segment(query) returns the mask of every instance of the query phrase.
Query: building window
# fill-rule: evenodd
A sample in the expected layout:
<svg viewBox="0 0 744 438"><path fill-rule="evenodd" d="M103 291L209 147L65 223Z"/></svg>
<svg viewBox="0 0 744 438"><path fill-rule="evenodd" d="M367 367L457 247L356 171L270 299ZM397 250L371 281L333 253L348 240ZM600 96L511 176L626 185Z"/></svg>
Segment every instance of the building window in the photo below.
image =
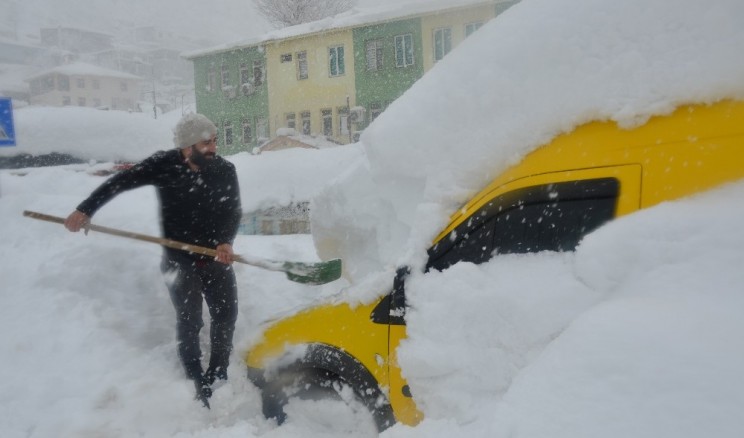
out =
<svg viewBox="0 0 744 438"><path fill-rule="evenodd" d="M470 23L466 24L465 29L465 37L469 36L477 30L483 25L483 22L472 22L474 23Z"/></svg>
<svg viewBox="0 0 744 438"><path fill-rule="evenodd" d="M345 74L344 49L343 45L341 46L329 47L329 68L330 76L333 77L343 75Z"/></svg>
<svg viewBox="0 0 744 438"><path fill-rule="evenodd" d="M263 84L265 76L265 69L263 60L254 60L253 63L253 83L255 86L259 86Z"/></svg>
<svg viewBox="0 0 744 438"><path fill-rule="evenodd" d="M229 71L229 67L225 64L224 63L221 67L221 84L222 88L229 86L230 78Z"/></svg>
<svg viewBox="0 0 744 438"><path fill-rule="evenodd" d="M62 102L63 106L70 106L71 104L71 100L70 96L63 96L62 98Z"/></svg>
<svg viewBox="0 0 744 438"><path fill-rule="evenodd" d="M407 34L403 35L399 35L394 37L395 45L395 49L396 67L406 67L414 64L414 60L413 39L412 34Z"/></svg>
<svg viewBox="0 0 744 438"><path fill-rule="evenodd" d="M248 144L252 143L253 139L252 131L252 127L249 119L245 118L242 121L243 144Z"/></svg>
<svg viewBox="0 0 744 438"><path fill-rule="evenodd" d="M228 146L233 144L233 136L232 123L229 121L225 121L223 124L224 139L224 143L227 147Z"/></svg>
<svg viewBox="0 0 744 438"><path fill-rule="evenodd" d="M383 45L382 40L371 40L366 42L366 67L368 71L374 71L381 70L383 66Z"/></svg>
<svg viewBox="0 0 744 438"><path fill-rule="evenodd" d="M80 106L86 106L86 98L84 97L78 97L77 102L79 107Z"/></svg>
<svg viewBox="0 0 744 438"><path fill-rule="evenodd" d="M92 79L92 88L96 90L100 89L100 80L98 79Z"/></svg>
<svg viewBox="0 0 744 438"><path fill-rule="evenodd" d="M308 79L308 72L307 53L308 52L305 51L297 53L297 76L299 80Z"/></svg>
<svg viewBox="0 0 744 438"><path fill-rule="evenodd" d="M241 85L250 83L250 70L247 63L241 63L239 69L240 67L240 83Z"/></svg>
<svg viewBox="0 0 744 438"><path fill-rule="evenodd" d="M85 79L83 78L77 78L76 82L77 84L77 88L85 88Z"/></svg>
<svg viewBox="0 0 744 438"><path fill-rule="evenodd" d="M208 71L207 80L207 91L212 91L216 89L216 73L214 67L210 67Z"/></svg>
<svg viewBox="0 0 744 438"><path fill-rule="evenodd" d="M58 79L58 90L63 91L69 91L70 88L69 79L67 76L59 76Z"/></svg>
<svg viewBox="0 0 744 438"><path fill-rule="evenodd" d="M370 104L370 122L375 120L382 112L383 111L382 104L378 102L374 102Z"/></svg>
<svg viewBox="0 0 744 438"><path fill-rule="evenodd" d="M285 113L286 127L288 128L295 129L296 127L296 117L295 113L287 113L286 115Z"/></svg>
<svg viewBox="0 0 744 438"><path fill-rule="evenodd" d="M349 135L349 109L348 107L338 107L337 111L339 119L339 135L344 136Z"/></svg>
<svg viewBox="0 0 744 438"><path fill-rule="evenodd" d="M452 47L452 41L451 28L442 28L434 30L434 57L435 61L441 60L445 55L451 51Z"/></svg>
<svg viewBox="0 0 744 438"><path fill-rule="evenodd" d="M269 126L266 118L262 118L258 117L260 118L256 118L256 133L258 141L263 141L269 138L269 134L268 136Z"/></svg>
<svg viewBox="0 0 744 438"><path fill-rule="evenodd" d="M51 91L54 90L55 85L54 78L53 76L47 76L42 79L41 82L40 92L43 94Z"/></svg>
<svg viewBox="0 0 744 438"><path fill-rule="evenodd" d="M94 98L93 101L93 103L95 107L99 107L101 106L101 102L99 98Z"/></svg>
<svg viewBox="0 0 744 438"><path fill-rule="evenodd" d="M286 53L288 54L281 54L280 57L280 62L282 63L291 62L292 60L292 54L290 53Z"/></svg>
<svg viewBox="0 0 744 438"><path fill-rule="evenodd" d="M302 133L306 135L310 135L311 133L311 115L309 111L305 111L301 113Z"/></svg>
<svg viewBox="0 0 744 438"><path fill-rule="evenodd" d="M321 112L323 131L323 135L329 137L333 136L333 124L332 120L333 120L332 109L322 109Z"/></svg>
<svg viewBox="0 0 744 438"><path fill-rule="evenodd" d="M128 84L125 82L120 82L120 89L123 93L124 92L128 91Z"/></svg>

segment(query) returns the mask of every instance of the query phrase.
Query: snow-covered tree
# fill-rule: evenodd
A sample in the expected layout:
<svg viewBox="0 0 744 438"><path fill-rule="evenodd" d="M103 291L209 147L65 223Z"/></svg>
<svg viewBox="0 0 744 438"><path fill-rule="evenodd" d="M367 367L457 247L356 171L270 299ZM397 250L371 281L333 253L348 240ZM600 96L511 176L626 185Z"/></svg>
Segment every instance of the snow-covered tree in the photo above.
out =
<svg viewBox="0 0 744 438"><path fill-rule="evenodd" d="M356 4L356 0L253 0L258 10L265 18L278 27L285 27L321 19L348 10Z"/></svg>

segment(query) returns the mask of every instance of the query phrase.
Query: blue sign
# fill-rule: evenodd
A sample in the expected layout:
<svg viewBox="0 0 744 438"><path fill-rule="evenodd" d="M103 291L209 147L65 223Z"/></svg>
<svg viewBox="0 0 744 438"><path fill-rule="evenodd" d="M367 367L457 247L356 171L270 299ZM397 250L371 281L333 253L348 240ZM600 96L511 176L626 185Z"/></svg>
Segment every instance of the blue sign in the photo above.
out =
<svg viewBox="0 0 744 438"><path fill-rule="evenodd" d="M13 113L11 99L7 98L0 98L0 147L5 146L16 146L15 130L13 120Z"/></svg>

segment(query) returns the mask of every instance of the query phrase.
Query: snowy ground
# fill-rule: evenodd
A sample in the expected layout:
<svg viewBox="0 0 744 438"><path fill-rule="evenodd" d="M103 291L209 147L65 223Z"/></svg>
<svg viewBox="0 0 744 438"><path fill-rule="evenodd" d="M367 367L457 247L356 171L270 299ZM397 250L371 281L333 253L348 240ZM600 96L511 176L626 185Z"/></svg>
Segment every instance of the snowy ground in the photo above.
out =
<svg viewBox="0 0 744 438"><path fill-rule="evenodd" d="M744 331L740 310L744 305L742 261L744 238L739 219L744 213L744 184L736 184L698 198L666 204L612 223L590 236L574 254L545 254L503 257L482 266L462 264L443 272L410 279L409 339L402 348L400 361L427 419L416 428L397 426L383 434L388 437L489 436L610 436L741 436L744 430L740 412L744 404L744 352L740 344ZM9 377L0 381L0 425L6 437L173 436L184 437L311 436L315 426L300 419L278 428L261 417L257 390L243 377L240 355L260 334L261 326L267 321L331 296L344 282L313 288L289 282L282 275L239 265L240 310L230 382L216 391L210 412L192 400L192 385L183 377L175 352L173 311L158 269L158 246L92 233L87 235L67 233L61 226L22 218L24 208L64 215L103 178L70 168L30 169L24 176L6 170L0 173L0 216L4 225L0 248L5 260L0 266L3 305L0 314L0 374ZM96 223L142 232L157 234L154 193L141 189L119 197L98 213ZM279 237L241 236L236 244L237 252L297 260L316 260L310 236ZM348 429L336 430L337 436L347 436Z"/></svg>

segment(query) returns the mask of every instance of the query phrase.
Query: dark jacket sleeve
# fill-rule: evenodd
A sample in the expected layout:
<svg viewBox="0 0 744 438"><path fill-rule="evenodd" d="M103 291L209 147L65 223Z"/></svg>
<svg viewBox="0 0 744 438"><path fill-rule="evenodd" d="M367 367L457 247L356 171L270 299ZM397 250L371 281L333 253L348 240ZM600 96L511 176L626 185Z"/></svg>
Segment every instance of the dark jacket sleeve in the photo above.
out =
<svg viewBox="0 0 744 438"><path fill-rule="evenodd" d="M219 243L227 243L232 244L237 234L242 215L242 211L239 184L235 168L232 163L227 162L225 176L227 191L227 195L225 201L225 209L223 212L223 226L219 228L219 234L218 239Z"/></svg>
<svg viewBox="0 0 744 438"><path fill-rule="evenodd" d="M158 173L156 170L159 162L163 160L164 154L159 152L128 169L120 172L112 176L92 192L90 196L77 206L77 210L82 212L89 216L93 216L101 207L122 192L155 183Z"/></svg>

